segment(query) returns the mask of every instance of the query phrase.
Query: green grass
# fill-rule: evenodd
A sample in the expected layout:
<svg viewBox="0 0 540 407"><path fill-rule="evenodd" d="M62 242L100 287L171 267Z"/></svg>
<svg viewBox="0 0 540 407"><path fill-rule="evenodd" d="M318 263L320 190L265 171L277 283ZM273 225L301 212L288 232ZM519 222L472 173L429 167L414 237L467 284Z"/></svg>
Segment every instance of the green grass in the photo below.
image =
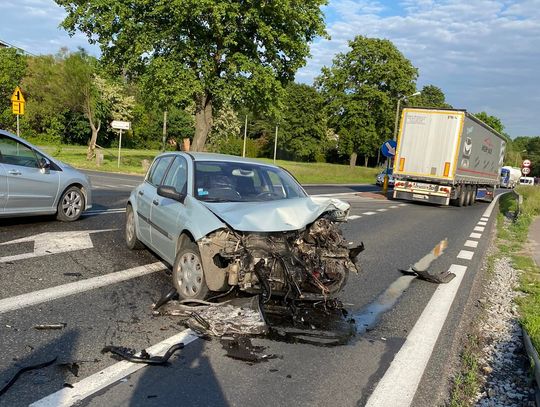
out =
<svg viewBox="0 0 540 407"><path fill-rule="evenodd" d="M478 338L472 335L468 337L466 346L461 355L461 364L459 373L453 378L453 387L449 403L450 407L462 407L469 406L473 397L476 395L480 387L480 381L478 361L477 356L480 350Z"/></svg>
<svg viewBox="0 0 540 407"><path fill-rule="evenodd" d="M530 225L536 216L540 216L540 187L532 187L528 186L515 189L524 197L521 212L515 221L510 223L505 222L501 214L498 219L498 231L497 242L500 255L505 255L511 257L514 268L522 271L518 289L526 295L516 300L520 311L520 322L527 330L536 349L540 352L540 269L525 251L525 246ZM517 211L517 201L515 195L508 194L500 199L500 212Z"/></svg>
<svg viewBox="0 0 540 407"><path fill-rule="evenodd" d="M141 162L145 159L150 161L160 152L156 150L145 150L121 149L121 164L119 169L117 165L118 150L114 149L97 150L104 153L103 163L99 168L94 160L86 161L86 146L61 145L40 147L44 151L52 156L77 168L105 171L138 174L145 174ZM322 163L307 163L277 160L276 164L288 170L303 184L318 183L330 183L343 184L374 183L376 174L381 170L376 168L352 167L345 165ZM272 159L258 159L267 163L273 163Z"/></svg>

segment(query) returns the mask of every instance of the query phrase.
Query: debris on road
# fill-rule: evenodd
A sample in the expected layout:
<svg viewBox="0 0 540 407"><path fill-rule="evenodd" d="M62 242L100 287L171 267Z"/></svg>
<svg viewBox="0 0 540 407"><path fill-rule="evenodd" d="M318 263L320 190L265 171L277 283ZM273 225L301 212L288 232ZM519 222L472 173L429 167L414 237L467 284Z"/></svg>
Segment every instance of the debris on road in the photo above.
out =
<svg viewBox="0 0 540 407"><path fill-rule="evenodd" d="M279 357L274 354L264 354L262 353L266 348L262 346L257 346L253 345L251 339L243 336L234 336L232 337L222 337L220 340L221 346L227 351L226 356L235 359L245 361L251 363L257 363L277 358Z"/></svg>
<svg viewBox="0 0 540 407"><path fill-rule="evenodd" d="M167 363L170 358L176 351L184 348L184 343L178 343L169 348L163 356L152 356L144 349L139 352L133 349L119 346L107 346L103 348L101 352L105 353L109 352L124 360L134 363L143 363L151 365L162 365Z"/></svg>
<svg viewBox="0 0 540 407"><path fill-rule="evenodd" d="M62 323L60 324L43 324L34 326L35 329L40 330L59 330L64 328L68 325L66 323Z"/></svg>
<svg viewBox="0 0 540 407"><path fill-rule="evenodd" d="M0 396L2 396L18 379L22 374L28 371L35 370L47 367L51 365L56 362L57 358L56 355L54 358L48 361L42 363L26 366L18 370L14 376L0 389Z"/></svg>
<svg viewBox="0 0 540 407"><path fill-rule="evenodd" d="M238 298L220 303L214 303L198 300L169 301L157 311L160 314L181 316L186 318L185 324L194 331L203 334L208 334L219 337L234 334L255 335L264 334L267 330L267 326L261 309L259 295L246 298Z"/></svg>
<svg viewBox="0 0 540 407"><path fill-rule="evenodd" d="M448 246L448 240L444 239L436 245L432 251L406 270L401 269L400 271L405 274L411 275L415 275L419 278L434 283L439 284L448 283L455 278L456 275L446 270L442 272L436 273L430 271L429 268L432 262L442 255Z"/></svg>

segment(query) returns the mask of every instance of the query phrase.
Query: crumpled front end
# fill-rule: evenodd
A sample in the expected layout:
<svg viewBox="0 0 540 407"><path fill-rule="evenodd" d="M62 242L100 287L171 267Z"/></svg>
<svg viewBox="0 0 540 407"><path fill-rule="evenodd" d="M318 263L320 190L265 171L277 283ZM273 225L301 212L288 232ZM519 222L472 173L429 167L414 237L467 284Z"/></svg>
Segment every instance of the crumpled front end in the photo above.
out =
<svg viewBox="0 0 540 407"><path fill-rule="evenodd" d="M340 291L346 282L350 272L358 273L354 258L363 250L363 245L350 249L337 224L345 220L344 212L337 210L326 213L301 230L282 232L239 232L228 229L223 229L213 232L199 241L206 281L211 290L222 291L237 285L241 290L251 293L262 293L264 298L276 295L297 299L316 299L332 297Z"/></svg>

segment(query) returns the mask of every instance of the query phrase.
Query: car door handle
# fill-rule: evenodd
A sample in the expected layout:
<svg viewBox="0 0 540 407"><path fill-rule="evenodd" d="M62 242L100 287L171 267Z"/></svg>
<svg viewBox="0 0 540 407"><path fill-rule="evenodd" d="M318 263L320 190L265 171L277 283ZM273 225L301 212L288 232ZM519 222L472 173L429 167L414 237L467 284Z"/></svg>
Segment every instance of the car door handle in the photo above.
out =
<svg viewBox="0 0 540 407"><path fill-rule="evenodd" d="M138 195L143 196L144 194L144 192L142 191L138 191Z"/></svg>
<svg viewBox="0 0 540 407"><path fill-rule="evenodd" d="M7 172L11 175L21 175L21 172L17 170L10 170Z"/></svg>
<svg viewBox="0 0 540 407"><path fill-rule="evenodd" d="M157 206L158 204L159 206L159 200L158 199L154 199L153 202L153 204Z"/></svg>

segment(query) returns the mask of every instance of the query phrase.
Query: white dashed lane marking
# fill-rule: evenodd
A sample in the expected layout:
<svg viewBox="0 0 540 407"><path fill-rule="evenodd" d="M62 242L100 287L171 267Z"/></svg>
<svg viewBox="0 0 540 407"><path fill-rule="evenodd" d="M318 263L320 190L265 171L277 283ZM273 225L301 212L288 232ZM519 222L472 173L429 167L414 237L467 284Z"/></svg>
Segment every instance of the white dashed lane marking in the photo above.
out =
<svg viewBox="0 0 540 407"><path fill-rule="evenodd" d="M382 208L381 209L377 209L378 212L384 212L388 210L389 209Z"/></svg>
<svg viewBox="0 0 540 407"><path fill-rule="evenodd" d="M472 238L476 239L480 239L482 236L482 234L480 233L473 233L475 232L471 233L469 237Z"/></svg>
<svg viewBox="0 0 540 407"><path fill-rule="evenodd" d="M364 212L363 215L369 215L367 216L374 215L376 214L376 212Z"/></svg>
<svg viewBox="0 0 540 407"><path fill-rule="evenodd" d="M481 226L476 226L475 228L474 226L474 231L483 232L485 229L485 227Z"/></svg>
<svg viewBox="0 0 540 407"><path fill-rule="evenodd" d="M479 226L486 226L487 222L483 222L481 221L477 223Z"/></svg>
<svg viewBox="0 0 540 407"><path fill-rule="evenodd" d="M468 260L471 260L474 254L474 252L465 250L461 250L457 256L457 258Z"/></svg>
<svg viewBox="0 0 540 407"><path fill-rule="evenodd" d="M348 216L347 220L353 220L361 218L361 216L359 215L351 215L349 216Z"/></svg>
<svg viewBox="0 0 540 407"><path fill-rule="evenodd" d="M478 241L467 240L464 245L464 246L469 247L476 248L478 245Z"/></svg>

